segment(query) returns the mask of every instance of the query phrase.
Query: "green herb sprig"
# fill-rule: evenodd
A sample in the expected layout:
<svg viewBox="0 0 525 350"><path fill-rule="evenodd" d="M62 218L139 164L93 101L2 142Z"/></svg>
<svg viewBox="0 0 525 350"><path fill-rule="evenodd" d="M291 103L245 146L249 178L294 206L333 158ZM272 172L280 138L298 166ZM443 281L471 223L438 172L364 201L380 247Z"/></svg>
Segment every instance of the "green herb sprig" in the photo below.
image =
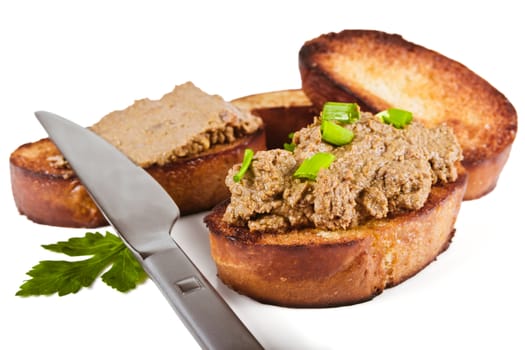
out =
<svg viewBox="0 0 525 350"><path fill-rule="evenodd" d="M80 289L91 286L98 276L109 286L121 292L128 292L147 279L147 275L131 252L117 236L108 232L104 235L97 232L93 233L87 232L84 237L78 237L53 244L41 246L48 250L74 257L92 255L88 259L73 261L54 261L48 260L39 262L27 273L31 278L23 283L16 295L25 297L30 296L58 294L60 296L78 292Z"/></svg>

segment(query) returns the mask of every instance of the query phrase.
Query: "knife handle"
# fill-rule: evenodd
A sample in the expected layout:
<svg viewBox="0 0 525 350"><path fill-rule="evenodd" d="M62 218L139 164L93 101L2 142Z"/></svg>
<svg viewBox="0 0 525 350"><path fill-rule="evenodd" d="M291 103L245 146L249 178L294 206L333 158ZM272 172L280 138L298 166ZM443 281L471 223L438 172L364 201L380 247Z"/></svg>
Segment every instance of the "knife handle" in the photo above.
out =
<svg viewBox="0 0 525 350"><path fill-rule="evenodd" d="M146 271L162 292L178 315L202 348L207 349L264 349L227 304L174 241L174 246L168 249L153 254L144 259L143 264Z"/></svg>

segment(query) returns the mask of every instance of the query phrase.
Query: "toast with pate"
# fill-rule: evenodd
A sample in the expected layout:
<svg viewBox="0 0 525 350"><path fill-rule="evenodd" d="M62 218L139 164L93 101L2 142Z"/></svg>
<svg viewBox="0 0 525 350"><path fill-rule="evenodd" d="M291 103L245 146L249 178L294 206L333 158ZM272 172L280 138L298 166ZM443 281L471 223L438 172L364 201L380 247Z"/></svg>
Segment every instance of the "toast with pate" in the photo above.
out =
<svg viewBox="0 0 525 350"><path fill-rule="evenodd" d="M228 203L219 204L205 219L209 230L211 253L216 265L219 278L227 285L240 293L265 303L291 307L323 307L349 305L369 300L380 294L386 288L393 287L416 274L436 259L438 255L447 249L454 235L454 225L466 187L466 177L463 173L456 182L434 188L424 207L417 211L386 219L376 220L349 230L331 232L320 229L293 230L284 234L277 232L252 233L247 229L228 225L222 219Z"/></svg>
<svg viewBox="0 0 525 350"><path fill-rule="evenodd" d="M254 205L242 202L236 210L240 213L251 207L257 212L251 213L252 223L233 223L227 219L231 199L216 206L204 219L209 231L211 254L216 265L219 278L227 285L240 293L265 303L291 307L326 307L352 304L372 299L385 289L396 285L419 272L448 247L455 231L454 226L467 185L467 175L457 160L457 173L454 181L437 183L432 186L424 205L416 210L401 210L380 218L373 218L340 227L301 225L301 215L290 215L288 220L295 220L298 226L281 225L269 226L268 222L282 222L270 212L284 206L280 199L297 197L283 192L265 202ZM271 118L281 120L301 112L305 120L312 119L312 107L299 90L292 90L252 96L247 100L260 109L258 102L267 100L269 94L274 102L289 94L299 98L300 103L283 108L271 107ZM268 189L281 186L273 175L262 181L263 185L260 189L244 192L236 186L231 187L231 175L240 167L236 164L225 181L230 183L233 198L264 197ZM276 163L273 159L260 166L253 166L256 154L247 173L246 186L252 186L254 173L268 172ZM336 188L334 199L344 192L337 179L330 188ZM338 222L344 215L340 213L332 217L332 222ZM305 207L304 203L296 200L295 207ZM377 201L371 200L371 208L375 208ZM362 195L356 200L364 202ZM293 137L300 138L301 131ZM269 152L285 152L283 149ZM405 188L395 183L396 188ZM382 181L389 181L385 175Z"/></svg>
<svg viewBox="0 0 525 350"><path fill-rule="evenodd" d="M177 203L184 215L209 209L230 195L223 181L229 167L243 159L244 148L265 149L265 132L261 119L243 111L215 95L208 95L189 82L178 86L159 100L141 99L126 109L109 113L91 128L118 148L135 162L147 171L161 184ZM81 183L51 140L46 138L38 141L21 145L10 155L10 170L13 196L19 212L35 222L49 225L71 227L98 227L108 224Z"/></svg>
<svg viewBox="0 0 525 350"><path fill-rule="evenodd" d="M482 78L462 64L434 51L408 41L398 35L370 30L345 30L338 33L325 34L306 42L299 51L299 63L303 91L318 109L326 101L356 102L365 110L375 113L390 107L402 108L413 112L415 119L429 126L445 123L452 127L463 150L463 164L468 174L468 183L465 199L479 198L492 190L496 185L498 177L509 155L517 129L517 115L514 108L504 95Z"/></svg>

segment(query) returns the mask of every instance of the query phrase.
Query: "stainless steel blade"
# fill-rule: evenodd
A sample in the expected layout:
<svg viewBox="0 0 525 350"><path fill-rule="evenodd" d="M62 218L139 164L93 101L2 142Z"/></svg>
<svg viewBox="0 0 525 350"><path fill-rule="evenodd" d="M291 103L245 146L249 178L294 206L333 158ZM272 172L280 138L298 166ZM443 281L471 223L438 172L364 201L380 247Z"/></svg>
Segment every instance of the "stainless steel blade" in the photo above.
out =
<svg viewBox="0 0 525 350"><path fill-rule="evenodd" d="M55 114L41 111L35 113L38 119L88 191L97 205L125 243L135 255L151 278L161 290L179 316L203 348L210 349L261 349L262 347L171 237L170 233L179 215L179 208L161 186L144 170L136 165L112 145L93 132Z"/></svg>
<svg viewBox="0 0 525 350"><path fill-rule="evenodd" d="M134 251L144 257L162 248L171 239L168 235L174 223L179 218L179 209L169 195L156 181L148 179L150 175L132 162L112 145L90 130L79 126L70 121L48 112L35 112L36 116L77 175L108 220L129 244Z"/></svg>

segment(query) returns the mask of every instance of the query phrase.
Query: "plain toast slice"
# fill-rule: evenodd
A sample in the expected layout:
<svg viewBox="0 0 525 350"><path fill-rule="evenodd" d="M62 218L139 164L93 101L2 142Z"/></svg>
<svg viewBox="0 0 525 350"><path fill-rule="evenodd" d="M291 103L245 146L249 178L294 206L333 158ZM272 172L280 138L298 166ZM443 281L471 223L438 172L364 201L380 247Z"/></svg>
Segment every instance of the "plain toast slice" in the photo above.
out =
<svg viewBox="0 0 525 350"><path fill-rule="evenodd" d="M355 101L365 110L375 113L391 107L405 109L414 113L414 117L429 127L444 123L452 127L462 147L464 157L463 164L469 176L465 199L476 199L491 191L496 185L498 177L508 157L517 129L517 113L505 96L482 78L462 64L424 47L407 41L398 35L370 30L346 30L341 32L326 34L305 43L299 51L299 62L303 90L310 100L319 108L327 101Z"/></svg>

